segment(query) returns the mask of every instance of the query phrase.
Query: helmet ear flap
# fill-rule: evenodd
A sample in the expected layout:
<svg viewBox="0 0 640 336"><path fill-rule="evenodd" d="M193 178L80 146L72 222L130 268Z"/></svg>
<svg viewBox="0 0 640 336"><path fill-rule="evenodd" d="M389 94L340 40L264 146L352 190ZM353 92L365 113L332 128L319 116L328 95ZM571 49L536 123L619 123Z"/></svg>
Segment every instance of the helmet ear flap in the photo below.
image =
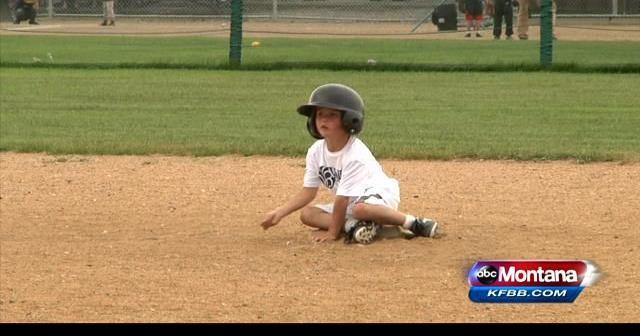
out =
<svg viewBox="0 0 640 336"><path fill-rule="evenodd" d="M363 115L352 111L344 111L342 120L343 122L343 126L349 134L359 134L363 128Z"/></svg>
<svg viewBox="0 0 640 336"><path fill-rule="evenodd" d="M315 123L315 115L316 115L315 111L308 117L307 122L307 129L312 136L317 139L323 139L323 138L318 131L316 126Z"/></svg>

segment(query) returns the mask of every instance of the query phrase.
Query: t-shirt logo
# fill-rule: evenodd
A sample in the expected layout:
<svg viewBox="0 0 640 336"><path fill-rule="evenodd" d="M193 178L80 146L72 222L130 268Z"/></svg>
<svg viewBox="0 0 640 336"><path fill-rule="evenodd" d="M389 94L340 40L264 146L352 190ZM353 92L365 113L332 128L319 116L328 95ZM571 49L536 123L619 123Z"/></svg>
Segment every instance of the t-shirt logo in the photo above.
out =
<svg viewBox="0 0 640 336"><path fill-rule="evenodd" d="M319 177L323 184L329 189L333 189L336 183L340 182L341 176L341 170L338 170L332 167L321 166L318 171Z"/></svg>

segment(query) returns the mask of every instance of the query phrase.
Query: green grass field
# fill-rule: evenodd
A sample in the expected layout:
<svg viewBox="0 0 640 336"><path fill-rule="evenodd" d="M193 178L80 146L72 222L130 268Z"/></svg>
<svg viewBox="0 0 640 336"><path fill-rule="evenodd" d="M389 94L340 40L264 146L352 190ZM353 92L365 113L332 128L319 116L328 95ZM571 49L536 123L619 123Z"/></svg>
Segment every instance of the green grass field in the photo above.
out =
<svg viewBox="0 0 640 336"><path fill-rule="evenodd" d="M218 155L227 153L281 155L302 155L313 140L306 132L304 118L296 114L295 108L306 100L311 90L321 83L344 82L360 91L365 100L367 115L362 136L378 157L429 159L479 158L488 159L576 159L582 161L617 160L640 161L640 96L632 88L640 87L640 76L633 74L582 74L535 72L432 72L292 71L227 71L124 69L103 70L27 68L2 67L0 71L0 150L7 151L91 154L135 154Z"/></svg>
<svg viewBox="0 0 640 336"><path fill-rule="evenodd" d="M538 41L471 41L437 40L351 39L321 39L261 38L261 46L255 49L248 46L252 40L245 37L243 52L243 64L250 66L260 64L287 63L321 63L325 67L331 67L326 63L358 65L366 65L367 59L376 59L379 67L388 64L421 65L479 65L510 66L514 69L527 65L537 65L540 59ZM93 37L71 36L3 36L0 40L0 66L24 65L37 63L54 64L68 64L92 66L100 65L153 66L160 67L173 66L198 67L227 65L230 45L227 38L185 37L129 37L107 36ZM554 50L554 62L559 65L598 66L634 66L636 73L640 67L640 43L630 42L597 42L557 41Z"/></svg>

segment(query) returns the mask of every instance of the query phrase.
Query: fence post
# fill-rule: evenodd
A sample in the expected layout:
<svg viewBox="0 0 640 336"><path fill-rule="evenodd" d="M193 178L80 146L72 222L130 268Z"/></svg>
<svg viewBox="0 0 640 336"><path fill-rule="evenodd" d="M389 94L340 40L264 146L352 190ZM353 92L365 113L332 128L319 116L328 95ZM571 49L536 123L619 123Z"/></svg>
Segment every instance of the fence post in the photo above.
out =
<svg viewBox="0 0 640 336"><path fill-rule="evenodd" d="M278 19L278 0L273 0L272 5L272 19Z"/></svg>
<svg viewBox="0 0 640 336"><path fill-rule="evenodd" d="M231 66L237 66L241 65L242 41L242 33L243 11L243 0L232 0L231 9L230 45L229 62Z"/></svg>
<svg viewBox="0 0 640 336"><path fill-rule="evenodd" d="M618 0L611 0L612 2L612 14L614 15L618 14Z"/></svg>
<svg viewBox="0 0 640 336"><path fill-rule="evenodd" d="M552 65L553 43L553 33L552 10L552 0L542 0L541 6L540 17L540 60L541 66L545 67L549 67Z"/></svg>
<svg viewBox="0 0 640 336"><path fill-rule="evenodd" d="M47 5L48 17L51 18L53 17L53 0L47 0Z"/></svg>

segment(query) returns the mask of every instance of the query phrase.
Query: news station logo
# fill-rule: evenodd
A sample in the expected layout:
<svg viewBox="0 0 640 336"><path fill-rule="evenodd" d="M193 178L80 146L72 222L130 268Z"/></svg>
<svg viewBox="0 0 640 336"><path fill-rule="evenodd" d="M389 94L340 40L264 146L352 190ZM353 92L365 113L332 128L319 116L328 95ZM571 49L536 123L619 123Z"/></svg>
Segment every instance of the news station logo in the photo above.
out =
<svg viewBox="0 0 640 336"><path fill-rule="evenodd" d="M474 302L487 303L572 303L580 294L584 288L593 285L601 275L595 265L588 261L580 260L550 261L546 260L514 261L505 261L480 261L475 263L469 272L468 279L470 286L469 298Z"/></svg>

